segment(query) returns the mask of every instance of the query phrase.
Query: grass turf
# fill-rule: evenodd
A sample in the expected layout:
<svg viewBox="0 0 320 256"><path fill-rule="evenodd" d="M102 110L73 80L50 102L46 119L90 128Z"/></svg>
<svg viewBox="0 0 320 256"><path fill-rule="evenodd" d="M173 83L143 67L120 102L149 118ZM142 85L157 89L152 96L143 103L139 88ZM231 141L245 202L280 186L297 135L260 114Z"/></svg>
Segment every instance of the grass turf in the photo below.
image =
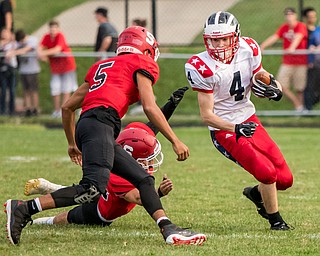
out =
<svg viewBox="0 0 320 256"><path fill-rule="evenodd" d="M186 246L174 247L165 244L156 226L142 207L136 207L130 214L115 221L110 227L64 226L57 227L27 226L23 231L20 246L12 246L6 241L4 232L1 238L0 255L99 255L103 254L114 255L280 255L318 255L320 234L318 228L320 224L318 213L320 209L319 194L320 187L318 178L319 166L318 153L320 149L319 136L319 129L305 128L268 128L268 130L283 152L295 178L294 186L287 191L279 192L279 200L280 210L285 220L296 228L289 232L280 232L270 231L268 222L258 215L253 204L242 195L242 189L247 186L256 184L255 180L239 167L222 156L213 146L206 128L201 127L174 128L177 133L190 148L191 156L186 162L177 162L170 145L160 134L159 138L162 143L165 160L163 166L155 175L157 185L165 172L174 181L174 189L169 196L162 199L163 204L170 218L177 224L207 234L209 240L201 247L190 247ZM0 199L3 203L8 199L28 199L23 193L24 182L31 178L42 177L57 183L66 184L76 183L81 177L81 170L69 161L67 154L67 145L62 129L49 129L36 125L22 125L2 124L0 128L1 139L0 148L0 162L1 176ZM53 215L61 211L61 208L40 213L37 217ZM0 218L1 226L5 229L5 213Z"/></svg>

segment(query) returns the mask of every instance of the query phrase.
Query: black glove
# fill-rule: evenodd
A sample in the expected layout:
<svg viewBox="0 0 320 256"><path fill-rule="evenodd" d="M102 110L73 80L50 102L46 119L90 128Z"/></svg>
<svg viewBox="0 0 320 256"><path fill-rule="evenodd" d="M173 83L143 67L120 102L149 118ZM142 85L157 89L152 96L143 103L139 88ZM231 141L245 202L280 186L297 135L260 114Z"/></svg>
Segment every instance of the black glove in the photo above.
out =
<svg viewBox="0 0 320 256"><path fill-rule="evenodd" d="M270 78L271 82L270 85L266 85L266 84L258 80L256 80L256 83L253 83L252 88L253 93L257 96L260 97L265 97L273 100L278 101L282 98L282 93L280 89L278 87L276 83L275 79L272 74L270 74Z"/></svg>
<svg viewBox="0 0 320 256"><path fill-rule="evenodd" d="M167 100L170 100L176 107L179 104L183 97L185 93L189 88L188 86L184 86L186 87L182 87L173 92L169 99Z"/></svg>
<svg viewBox="0 0 320 256"><path fill-rule="evenodd" d="M251 121L251 122L239 124L236 124L235 126L236 140L240 139L238 138L242 136L249 138L247 137L252 137L256 129L257 123Z"/></svg>

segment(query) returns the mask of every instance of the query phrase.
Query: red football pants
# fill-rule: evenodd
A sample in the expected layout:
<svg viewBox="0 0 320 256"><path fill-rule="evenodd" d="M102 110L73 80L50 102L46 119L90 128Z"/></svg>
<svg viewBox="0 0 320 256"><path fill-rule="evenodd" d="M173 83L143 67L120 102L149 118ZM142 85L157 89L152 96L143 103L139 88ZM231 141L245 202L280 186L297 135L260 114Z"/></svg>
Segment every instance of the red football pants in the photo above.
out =
<svg viewBox="0 0 320 256"><path fill-rule="evenodd" d="M254 134L250 139L242 136L236 142L236 134L233 132L219 130L211 131L211 136L215 146L223 155L237 163L250 173L260 182L266 184L271 184L275 182L278 190L284 190L292 186L293 182L293 176L280 150L276 144L271 138L266 131L256 115L253 115L244 122L252 121L258 124L258 125Z"/></svg>

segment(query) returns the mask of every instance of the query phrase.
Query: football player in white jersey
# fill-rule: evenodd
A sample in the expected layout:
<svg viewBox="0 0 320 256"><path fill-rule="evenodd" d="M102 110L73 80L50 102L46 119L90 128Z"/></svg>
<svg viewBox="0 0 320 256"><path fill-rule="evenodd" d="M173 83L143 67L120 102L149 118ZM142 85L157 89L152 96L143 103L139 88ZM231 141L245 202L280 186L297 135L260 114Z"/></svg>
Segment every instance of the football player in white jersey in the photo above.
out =
<svg viewBox="0 0 320 256"><path fill-rule="evenodd" d="M186 76L192 89L198 93L198 101L202 120L209 128L214 146L225 156L238 164L255 177L259 184L255 186L245 188L243 194L255 204L260 215L269 221L272 230L289 230L290 228L282 218L278 209L277 190L285 190L293 185L293 176L281 152L275 142L271 139L256 115L254 105L250 100L251 91L257 96L278 101L282 98L281 84L270 75L271 84L268 85L256 79L252 84L252 79L255 74L263 70L261 62L261 52L258 44L250 37L240 37L240 26L235 16L227 12L219 11L208 17L205 23L203 36L206 50L191 57L185 65Z"/></svg>

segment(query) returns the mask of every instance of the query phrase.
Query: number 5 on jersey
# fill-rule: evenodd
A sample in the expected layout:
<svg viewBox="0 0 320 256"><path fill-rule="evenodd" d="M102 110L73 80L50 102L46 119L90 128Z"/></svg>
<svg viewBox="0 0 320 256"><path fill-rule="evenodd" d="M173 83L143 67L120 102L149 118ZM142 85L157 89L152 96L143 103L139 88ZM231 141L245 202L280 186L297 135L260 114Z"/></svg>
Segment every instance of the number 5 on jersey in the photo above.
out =
<svg viewBox="0 0 320 256"><path fill-rule="evenodd" d="M109 61L111 62L101 63L99 66L94 76L94 79L95 83L90 87L89 92L91 92L99 88L103 85L105 84L107 78L107 74L105 71L105 69L110 68L112 67L115 61Z"/></svg>

